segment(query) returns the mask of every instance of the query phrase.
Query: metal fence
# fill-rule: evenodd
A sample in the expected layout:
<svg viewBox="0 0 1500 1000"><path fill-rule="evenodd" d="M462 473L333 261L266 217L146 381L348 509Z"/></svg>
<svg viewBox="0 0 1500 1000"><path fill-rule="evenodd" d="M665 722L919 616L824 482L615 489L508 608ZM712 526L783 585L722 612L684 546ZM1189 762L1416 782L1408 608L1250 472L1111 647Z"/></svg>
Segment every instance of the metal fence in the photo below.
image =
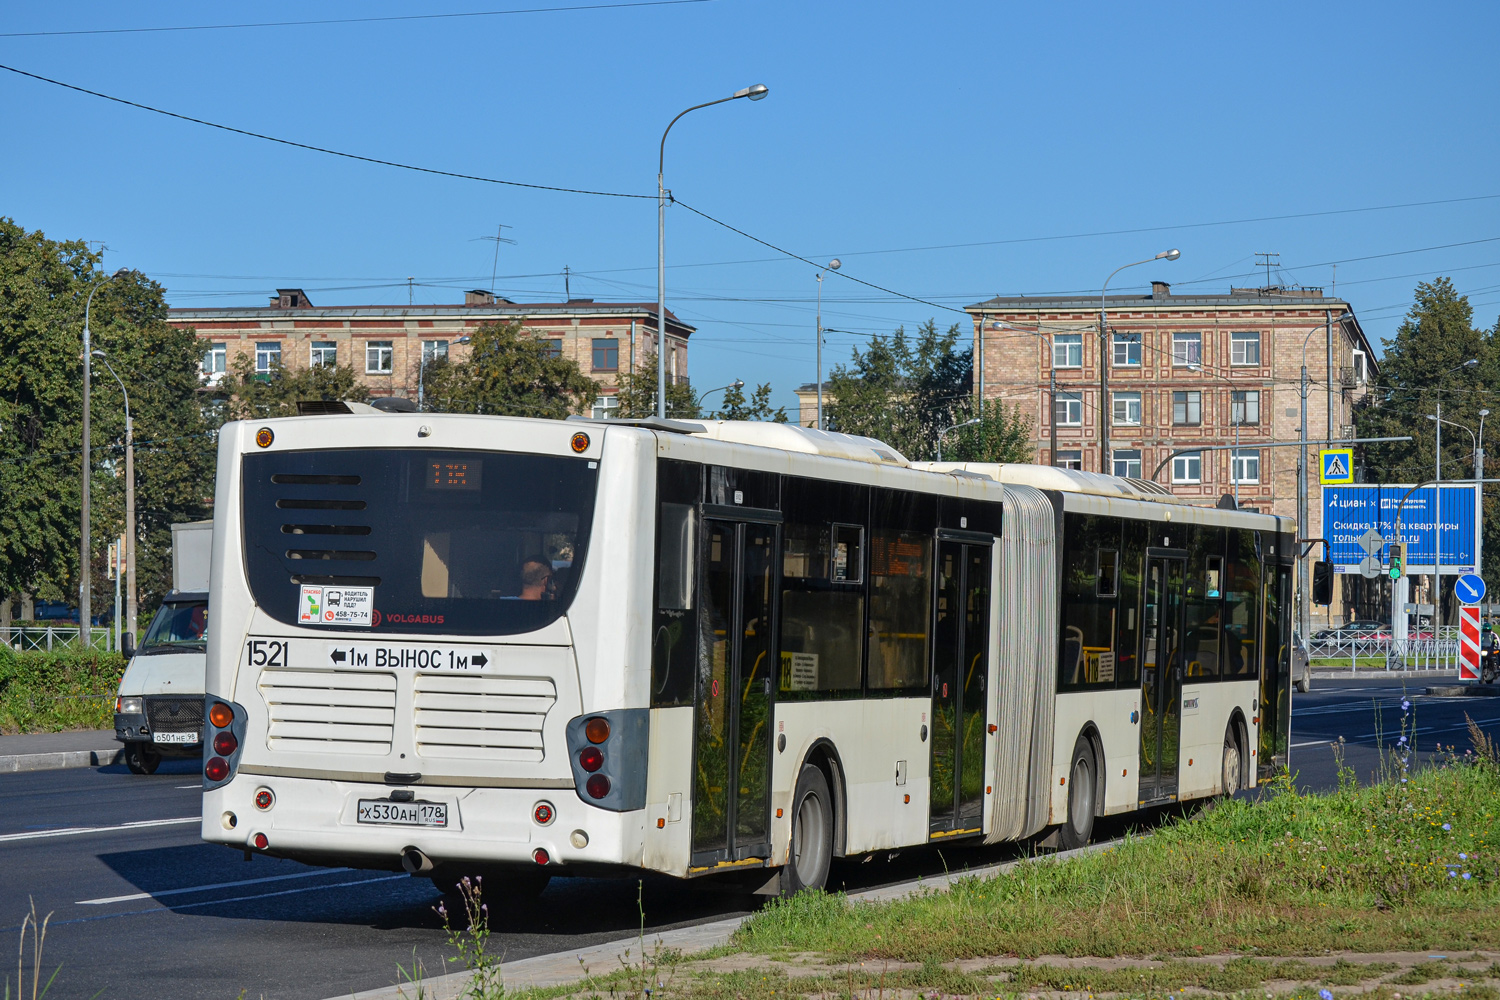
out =
<svg viewBox="0 0 1500 1000"><path fill-rule="evenodd" d="M1406 640L1397 643L1389 633L1341 636L1321 641L1310 641L1308 650L1315 667L1342 667L1346 662L1351 670L1370 669L1456 670L1458 665L1459 633L1457 626L1444 626L1435 630L1425 629L1411 633Z"/></svg>
<svg viewBox="0 0 1500 1000"><path fill-rule="evenodd" d="M0 629L0 641L18 651L50 651L64 649L80 649L86 641L93 650L110 651L114 649L113 628L106 626L95 626L90 628L86 639L82 634L82 629L77 625L14 625Z"/></svg>

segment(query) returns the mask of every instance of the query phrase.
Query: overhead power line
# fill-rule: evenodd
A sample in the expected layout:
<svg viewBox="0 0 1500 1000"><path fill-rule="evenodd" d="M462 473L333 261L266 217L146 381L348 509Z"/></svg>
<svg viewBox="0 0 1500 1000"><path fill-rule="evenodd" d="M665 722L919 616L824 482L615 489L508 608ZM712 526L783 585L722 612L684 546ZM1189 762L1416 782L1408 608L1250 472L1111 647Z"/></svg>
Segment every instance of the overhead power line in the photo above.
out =
<svg viewBox="0 0 1500 1000"><path fill-rule="evenodd" d="M351 153L289 140L213 122L173 112L95 91L6 65L0 63L0 69L56 86L168 117L274 143L363 162L440 176L530 189L595 196L640 199L654 199L656 195L600 191L539 184L479 176L408 164Z"/></svg>
<svg viewBox="0 0 1500 1000"><path fill-rule="evenodd" d="M636 0L636 2L623 2L555 7L544 7L468 12L287 21L101 29L83 29L0 33L0 38L153 33L254 28L330 25L490 17L494 16L586 11L707 3L715 0Z"/></svg>

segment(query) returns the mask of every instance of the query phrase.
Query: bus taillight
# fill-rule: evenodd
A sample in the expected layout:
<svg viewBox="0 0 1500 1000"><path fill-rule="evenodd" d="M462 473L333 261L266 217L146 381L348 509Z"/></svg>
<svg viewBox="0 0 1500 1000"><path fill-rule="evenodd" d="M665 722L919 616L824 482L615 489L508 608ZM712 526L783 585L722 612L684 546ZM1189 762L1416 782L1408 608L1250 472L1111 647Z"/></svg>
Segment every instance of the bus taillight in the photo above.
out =
<svg viewBox="0 0 1500 1000"><path fill-rule="evenodd" d="M215 753L226 757L234 752L238 745L237 740L231 731L223 731L214 736L212 746Z"/></svg>
<svg viewBox="0 0 1500 1000"><path fill-rule="evenodd" d="M610 793L611 783L608 777L602 774L594 774L588 780L585 787L588 794L594 799L602 799Z"/></svg>
<svg viewBox="0 0 1500 1000"><path fill-rule="evenodd" d="M229 764L224 758L215 756L209 759L205 765L204 772L206 779L215 782L221 781L229 774Z"/></svg>
<svg viewBox="0 0 1500 1000"><path fill-rule="evenodd" d="M209 720L217 728L228 728L234 719L234 712L230 707L222 702L217 702L210 708Z"/></svg>
<svg viewBox="0 0 1500 1000"><path fill-rule="evenodd" d="M601 768L604 762L604 754L594 746L589 746L582 749L579 753L578 758L580 766L587 772L596 772Z"/></svg>
<svg viewBox="0 0 1500 1000"><path fill-rule="evenodd" d="M591 744L601 744L608 740L610 733L610 727L607 719L600 717L594 717L587 720L584 728L585 736Z"/></svg>

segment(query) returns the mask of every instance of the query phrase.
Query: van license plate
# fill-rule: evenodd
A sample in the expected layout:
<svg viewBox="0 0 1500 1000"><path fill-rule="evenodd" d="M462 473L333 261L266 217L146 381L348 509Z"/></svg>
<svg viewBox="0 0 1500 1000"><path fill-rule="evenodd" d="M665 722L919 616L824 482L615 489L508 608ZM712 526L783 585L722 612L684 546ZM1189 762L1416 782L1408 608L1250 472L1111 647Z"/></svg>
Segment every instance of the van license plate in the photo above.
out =
<svg viewBox="0 0 1500 1000"><path fill-rule="evenodd" d="M446 828L447 824L447 804L417 801L409 802L397 802L380 799L372 800L362 799L358 801L357 822L362 823Z"/></svg>
<svg viewBox="0 0 1500 1000"><path fill-rule="evenodd" d="M199 742L201 736L196 732L165 732L157 731L152 734L153 743L164 744L195 744Z"/></svg>

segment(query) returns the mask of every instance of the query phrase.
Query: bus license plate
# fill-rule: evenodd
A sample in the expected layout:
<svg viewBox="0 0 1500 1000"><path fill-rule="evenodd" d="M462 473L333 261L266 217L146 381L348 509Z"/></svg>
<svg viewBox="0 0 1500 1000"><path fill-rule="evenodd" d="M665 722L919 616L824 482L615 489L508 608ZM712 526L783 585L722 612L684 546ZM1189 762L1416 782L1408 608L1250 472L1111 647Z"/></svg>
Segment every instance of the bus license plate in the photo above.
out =
<svg viewBox="0 0 1500 1000"><path fill-rule="evenodd" d="M380 799L372 800L362 799L358 801L357 822L374 824L437 827L447 827L447 805L443 803L423 802L396 802Z"/></svg>
<svg viewBox="0 0 1500 1000"><path fill-rule="evenodd" d="M161 744L195 744L199 742L200 737L197 732L163 732L159 731L152 734L153 742Z"/></svg>

